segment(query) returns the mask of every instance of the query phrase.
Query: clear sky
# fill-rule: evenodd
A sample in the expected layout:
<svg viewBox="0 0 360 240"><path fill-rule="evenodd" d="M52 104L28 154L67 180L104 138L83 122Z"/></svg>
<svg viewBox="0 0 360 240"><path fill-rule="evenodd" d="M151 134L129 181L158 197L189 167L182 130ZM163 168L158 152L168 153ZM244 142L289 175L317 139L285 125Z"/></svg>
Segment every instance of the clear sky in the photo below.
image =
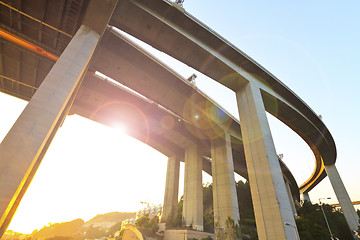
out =
<svg viewBox="0 0 360 240"><path fill-rule="evenodd" d="M185 0L183 8L220 34L276 76L306 102L316 113L320 115L333 136L337 147L338 156L336 165L352 200L360 200L359 185L360 181L359 168L360 157L357 153L359 145L358 136L360 130L359 76L356 72L359 68L360 44L360 1L350 1L297 1L245 1L241 0L225 1ZM9 228L16 231L29 232L50 222L69 221L78 218L89 219L97 214L113 211L137 211L142 207L140 200L156 204L163 203L167 157L126 135L126 125L122 129L111 129L78 116L69 116L59 130L44 159ZM300 184L310 176L314 166L314 158L308 146L290 130L274 118L269 116L270 124L277 151L284 155L284 160ZM0 93L0 139L3 138L27 103ZM216 100L235 116L238 116L234 94L220 88L210 80L198 74L196 81L198 87ZM322 197L331 197L330 204L337 201L327 177L310 194L311 201L316 202ZM181 65L157 52L152 52L185 77L189 76L195 71ZM212 181L209 176L204 176L204 182ZM179 196L183 195L181 186Z"/></svg>

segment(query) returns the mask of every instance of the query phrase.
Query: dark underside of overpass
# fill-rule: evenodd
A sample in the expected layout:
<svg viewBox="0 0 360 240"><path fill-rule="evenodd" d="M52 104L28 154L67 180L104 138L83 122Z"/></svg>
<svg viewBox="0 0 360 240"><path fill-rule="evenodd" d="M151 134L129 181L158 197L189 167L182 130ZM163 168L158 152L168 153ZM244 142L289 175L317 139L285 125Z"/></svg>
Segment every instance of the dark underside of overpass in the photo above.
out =
<svg viewBox="0 0 360 240"><path fill-rule="evenodd" d="M97 51L71 110L70 114L77 114L110 126L114 123L112 119L117 119L126 124L130 135L144 142L168 156L175 154L183 157L185 147L194 142L201 146L204 156L210 157L210 140L220 129L218 122L208 118L204 124L210 127L196 131L196 124L190 120L191 116L187 116L183 109L184 105L189 98L196 103L196 110L198 114L206 115L205 110L210 106L223 114L223 110L200 92L193 86L164 66L125 40L117 37L107 30ZM41 1L33 1L16 0L12 1L0 1L0 27L1 31L0 46L0 91L19 98L29 101L69 42L80 26L88 4L87 0ZM239 122L228 115L221 126L239 134L232 135L232 146L235 171L242 176L247 177L244 151L241 140ZM143 94L146 98L140 97L128 91L122 87L94 76L93 71L106 69L111 64L103 60L107 58L112 59L112 54L116 54L111 47L113 40L119 45L116 51L121 51L123 56L117 63L118 67L115 72L118 77L116 80ZM169 81L167 87L177 93L176 101L164 103L161 98L166 99L171 92L164 92L158 100L150 96L156 95L156 89L151 89L155 92L140 92L146 83L165 77ZM132 34L129 22L138 16L125 15L126 9L136 8L127 1L121 1L121 5L125 10L120 11L119 17L111 20L109 24L115 24L123 30ZM293 194L299 196L298 186L285 164L281 163L286 177L290 180ZM314 186L326 176L325 172L319 167L314 173L312 185ZM211 174L211 165L208 158L204 158L204 170ZM263 92L263 99L271 99L264 103L273 101L267 93ZM149 30L156 27L144 24L144 28ZM167 15L179 10L173 7ZM161 49L161 41L153 46ZM279 105L286 113L285 105ZM216 72L207 74L216 76ZM226 70L221 64L217 66ZM255 67L248 65L249 70ZM217 64L215 59L212 64ZM147 18L144 14L143 19Z"/></svg>
<svg viewBox="0 0 360 240"><path fill-rule="evenodd" d="M220 170L219 158L229 160L232 152L234 172L250 180L250 185L256 186L251 191L258 194L254 202L258 208L257 222L266 224L271 231L279 226L278 234L283 234L284 216L292 221L296 232L295 222L287 202L291 195L298 201L301 193L306 194L328 175L337 184L342 182L335 167L336 157L335 143L329 131L318 115L289 88L263 67L225 39L184 10L181 6L169 0L109 0L108 5L102 0L63 0L59 1L41 0L0 0L0 92L31 102L14 126L23 121L33 129L24 113L29 112L35 116L34 121L40 126L47 125L38 116L49 109L54 110L56 116L55 127L46 133L35 164L29 168L25 183L21 174L18 181L25 186L13 188L16 193L9 201L0 231L7 227L16 209L56 132L67 114L75 114L111 127L125 125L127 134L141 141L170 158L168 163L187 160L185 166L196 169L194 176L200 176L201 166L190 165L202 157L202 170L214 176L214 186L221 190L227 190L218 181L224 175L233 182L232 166L227 163L222 165L229 166L225 175ZM313 152L315 159L315 168L308 180L298 186L291 172L279 157L280 171L265 111L278 119L302 138ZM137 39L174 58L235 92L242 124L218 105L192 82L182 76L155 57L140 44ZM8 154L11 150L15 156L22 147L16 133L9 144L1 144L2 159L12 159L18 165L19 161ZM37 106L56 99L60 91L64 91L58 108ZM56 87L46 88L52 77L49 72L69 73L56 78ZM74 66L81 62L80 72L63 70L62 63ZM275 226L273 206L282 211ZM347 209L348 223L353 224L353 213ZM224 142L225 150L219 150L218 139ZM201 180L184 181L198 184L201 193ZM290 185L291 194L287 186L283 186L283 176ZM338 186L337 191L346 193L345 187ZM87 42L80 39L85 35L91 35ZM11 178L14 174L5 167L5 171ZM16 181L3 180L4 186ZM285 228L285 233L290 236L294 233ZM38 98L44 91L48 98ZM344 207L349 199L339 201ZM34 114L33 108L42 109ZM189 206L186 211L195 212ZM23 127L18 127L23 136ZM223 192L216 190L215 196ZM178 187L170 186L175 192ZM193 216L188 214L187 221ZM107 28L101 36L107 22ZM228 146L231 140L231 152ZM272 190L273 185L280 186Z"/></svg>

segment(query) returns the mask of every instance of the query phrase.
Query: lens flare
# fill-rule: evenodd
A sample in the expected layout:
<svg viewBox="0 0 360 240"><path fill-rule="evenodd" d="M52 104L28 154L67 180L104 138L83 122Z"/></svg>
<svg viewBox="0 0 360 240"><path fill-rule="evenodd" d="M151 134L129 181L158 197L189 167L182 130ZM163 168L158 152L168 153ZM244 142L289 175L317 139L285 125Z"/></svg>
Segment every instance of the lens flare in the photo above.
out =
<svg viewBox="0 0 360 240"><path fill-rule="evenodd" d="M132 119L133 118L125 115L127 114L124 114L124 109L130 109L134 110L133 112L137 113L140 117L143 123L143 127L145 128L145 135L143 140L140 140L146 143L148 143L150 135L150 129L147 117L146 116L137 106L131 103L123 101L112 101L105 103L99 107L93 112L89 118L94 120L101 115L103 115L101 117L105 116L109 117L109 119L105 119L105 121L115 128L119 128L123 130L127 129L129 128L125 128L123 122L126 118L131 120L131 121L128 120L129 124L136 121L134 121L130 119ZM112 118L118 115L122 117L120 118L119 118L115 120L111 119ZM107 113L105 114L99 114L100 111L104 111ZM113 123L109 123L110 121L114 121ZM119 121L120 123L116 122Z"/></svg>
<svg viewBox="0 0 360 240"><path fill-rule="evenodd" d="M160 121L160 123L161 127L165 130L169 130L173 128L174 128L175 124L174 118L168 115L167 115L163 117L162 117Z"/></svg>
<svg viewBox="0 0 360 240"><path fill-rule="evenodd" d="M190 123L185 125L189 131L189 132L198 138L204 140L214 139L223 136L225 131L229 128L232 120L225 112L212 103L201 98L200 100L197 95L198 94L193 94L187 101L184 107L183 114L184 118Z"/></svg>

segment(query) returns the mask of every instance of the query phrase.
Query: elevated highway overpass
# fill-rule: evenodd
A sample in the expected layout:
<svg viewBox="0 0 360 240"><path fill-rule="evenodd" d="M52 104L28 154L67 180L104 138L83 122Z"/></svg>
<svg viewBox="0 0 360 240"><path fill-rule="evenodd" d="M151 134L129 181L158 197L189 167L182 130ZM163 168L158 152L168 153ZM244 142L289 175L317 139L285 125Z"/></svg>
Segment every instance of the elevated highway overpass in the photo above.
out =
<svg viewBox="0 0 360 240"><path fill-rule="evenodd" d="M34 45L34 49L26 48L17 42L2 38L0 90L11 95L35 102L31 97L43 87L51 68L60 69L55 63L57 56L63 56L56 63L83 61L83 67L76 77L60 110L41 143L40 152L34 157L29 157L31 163L20 189L15 185L16 192L14 196L6 197L9 191L3 191L2 216L2 233L7 226L57 129L68 113L80 115L111 126L115 117L127 123L131 135L143 141L166 155L176 171L175 163L180 159L190 166L199 169L188 159L199 158L191 155L204 156L200 168L213 175L212 163L208 159L225 157L232 164L226 171L233 169L242 176L250 178L259 236L268 236L264 226L277 225L279 239L292 239L294 233L283 226L284 219L294 223L286 185L279 183L272 194L267 190L270 186L263 189L258 185L263 181L276 183L285 177L294 195L298 198L299 192L307 193L328 174L332 182L339 183L339 178L335 167L336 153L335 143L323 122L301 99L274 76L249 57L178 6L170 2L155 0L146 1L134 0L103 3L79 1L31 5L15 3L10 5L1 2L1 28L6 32ZM313 151L316 161L316 166L310 178L298 188L290 172L281 161L279 165L271 137L254 144L251 140L251 130L263 132L267 125L262 108L279 119L301 136ZM107 23L120 29L194 68L237 93L241 124L180 76L125 37L105 30ZM199 207L194 207L200 198L189 197L188 209L184 211L186 225L195 220L201 230ZM266 219L267 214L273 215L262 202L277 200L279 211L279 222L268 223ZM71 39L83 46L91 42L92 48L83 47L88 57L66 55L65 49L71 49ZM95 77L93 71L99 71L139 93L144 97L137 96L112 83ZM13 160L9 153L3 153L6 146L12 146L15 137L10 134L1 146L0 157L6 157L7 161L0 167L1 172L8 170L6 164ZM81 24L102 36L101 41L90 35L91 40L74 37ZM344 206L350 201L344 187L334 187ZM199 179L196 173L189 173L189 183L199 185ZM266 165L270 176L258 176L257 171ZM174 184L167 186L167 194L172 196L172 206L174 198ZM350 207L349 212L347 219L353 229L354 216ZM194 195L193 189L185 188L185 195ZM226 153L219 153L215 150L225 151L231 150L231 157ZM59 15L54 9L62 9L64 15ZM73 77L63 73L61 80ZM56 88L48 86L49 91L56 93ZM5 189L4 184L8 179L3 178L1 188ZM29 104L28 109L37 109ZM233 195L230 185L229 195ZM259 120L258 126L252 124Z"/></svg>

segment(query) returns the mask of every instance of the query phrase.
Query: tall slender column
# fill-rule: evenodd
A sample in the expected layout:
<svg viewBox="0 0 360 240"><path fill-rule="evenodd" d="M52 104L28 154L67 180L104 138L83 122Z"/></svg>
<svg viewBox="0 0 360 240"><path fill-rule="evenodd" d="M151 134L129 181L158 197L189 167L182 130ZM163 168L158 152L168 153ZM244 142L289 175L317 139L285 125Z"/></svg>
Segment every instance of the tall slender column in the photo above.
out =
<svg viewBox="0 0 360 240"><path fill-rule="evenodd" d="M192 228L196 230L203 231L203 203L202 180L202 156L199 151L196 145L193 145L188 147L185 151L185 166L184 187L183 210L183 224L186 226L192 226Z"/></svg>
<svg viewBox="0 0 360 240"><path fill-rule="evenodd" d="M289 239L297 239L296 231L297 231L295 222L279 162L270 130L260 90L257 86L250 82L246 84L236 93L241 125L242 134L249 179L259 239L265 240L266 239L280 240Z"/></svg>
<svg viewBox="0 0 360 240"><path fill-rule="evenodd" d="M180 161L178 157L175 155L170 157L169 156L167 167L166 183L165 190L165 195L164 200L163 211L161 220L162 222L166 222L169 216L173 218L176 217L177 211L178 200L179 178Z"/></svg>
<svg viewBox="0 0 360 240"><path fill-rule="evenodd" d="M303 202L308 201L306 202L311 203L310 196L309 198L309 193L308 192L304 192L302 193L301 193L300 197Z"/></svg>
<svg viewBox="0 0 360 240"><path fill-rule="evenodd" d="M335 165L325 165L325 169L333 188L338 200L350 230L357 230L359 225L359 218L352 203L350 198L347 192L339 174Z"/></svg>
<svg viewBox="0 0 360 240"><path fill-rule="evenodd" d="M85 73L89 62L115 6L117 1L113 0L106 1L90 1L87 12L82 25L32 98L9 132L0 145L0 237L2 236L10 222L38 167L57 130L67 114Z"/></svg>
<svg viewBox="0 0 360 240"><path fill-rule="evenodd" d="M227 234L228 238L226 239L235 239L235 229L229 229L227 222L229 218L233 220L236 225L240 218L239 213L239 209L235 182L233 160L231 146L230 135L224 134L223 138L212 140L211 145L212 170L213 184L213 201L215 230L218 234L215 235L218 236L222 229L233 232Z"/></svg>

